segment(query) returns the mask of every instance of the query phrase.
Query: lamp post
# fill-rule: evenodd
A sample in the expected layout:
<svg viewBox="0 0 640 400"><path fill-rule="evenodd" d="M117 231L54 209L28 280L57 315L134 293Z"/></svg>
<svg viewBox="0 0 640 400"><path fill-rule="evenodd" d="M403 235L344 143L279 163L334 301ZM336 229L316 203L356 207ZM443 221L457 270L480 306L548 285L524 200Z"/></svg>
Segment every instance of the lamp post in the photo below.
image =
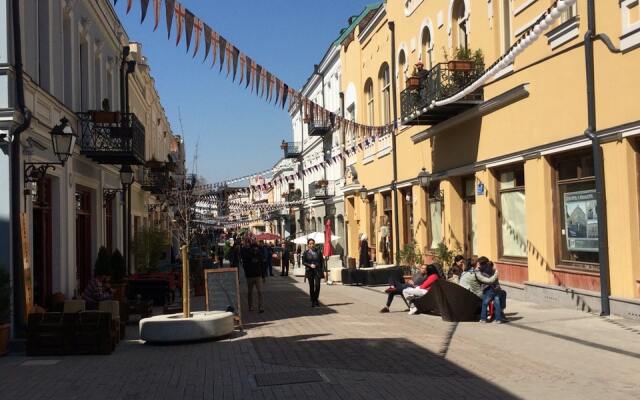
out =
<svg viewBox="0 0 640 400"><path fill-rule="evenodd" d="M359 191L360 199L363 201L361 202L366 202L367 200L368 195L367 190L365 186L362 186Z"/></svg>
<svg viewBox="0 0 640 400"><path fill-rule="evenodd" d="M418 174L417 178L418 182L421 187L426 188L429 186L431 180L430 177L425 168L422 168L421 172Z"/></svg>
<svg viewBox="0 0 640 400"><path fill-rule="evenodd" d="M130 187L133 183L134 179L133 172L130 165L121 165L120 176L123 193L124 202L123 213L123 251L128 273L130 273L130 257L129 244L130 238L129 238L131 227L131 219L130 215L131 211L131 194Z"/></svg>
<svg viewBox="0 0 640 400"><path fill-rule="evenodd" d="M58 125L54 126L50 132L53 151L59 162L33 163L24 162L24 183L40 183L49 169L55 169L56 165L64 166L66 162L73 153L77 136L71 127L67 118L63 116Z"/></svg>

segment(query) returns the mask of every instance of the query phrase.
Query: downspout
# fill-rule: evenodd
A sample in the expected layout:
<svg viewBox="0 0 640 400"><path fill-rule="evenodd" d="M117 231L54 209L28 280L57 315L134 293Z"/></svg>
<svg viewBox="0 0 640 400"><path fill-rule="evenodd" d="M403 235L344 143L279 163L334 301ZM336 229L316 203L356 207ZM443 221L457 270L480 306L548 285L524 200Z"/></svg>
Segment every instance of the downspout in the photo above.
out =
<svg viewBox="0 0 640 400"><path fill-rule="evenodd" d="M395 54L395 23L392 21L388 21L388 26L391 33L391 73L392 87L393 117L393 128L391 133L392 137L392 147L393 179L391 186L393 191L394 223L394 240L396 251L393 253L396 258L400 251L398 214L399 212L398 204L397 181L397 151L396 134L398 126L397 123L398 118L397 113L396 63Z"/></svg>
<svg viewBox="0 0 640 400"><path fill-rule="evenodd" d="M16 105L23 118L22 123L16 127L12 133L12 138L10 148L10 165L11 175L10 184L11 190L10 198L12 251L13 285L14 335L22 335L27 327L24 318L26 310L24 287L25 276L22 261L22 245L20 219L21 201L21 148L20 141L21 133L29 128L32 116L31 111L25 106L24 91L24 84L21 43L20 8L20 0L12 0L12 13L14 56L14 63L16 86Z"/></svg>
<svg viewBox="0 0 640 400"><path fill-rule="evenodd" d="M343 266L348 268L349 250L349 240L347 226L346 208L347 202L343 193L344 208L343 219L344 245L344 249L345 255L343 261ZM341 176L343 180L343 188L346 183L345 177L346 175L346 161L345 157L341 157ZM341 116L344 120L345 115L344 102L344 93L340 91L339 95L340 101L340 110ZM345 133L344 129L340 129L341 154L344 155L344 150L346 149L345 140Z"/></svg>
<svg viewBox="0 0 640 400"><path fill-rule="evenodd" d="M306 235L306 225L304 217L305 199L305 193L304 170L304 155L304 124L303 107L301 101L299 107L299 112L301 124L301 147L300 151L299 164L299 169L301 176L301 191L300 218L301 226L303 229L303 235Z"/></svg>
<svg viewBox="0 0 640 400"><path fill-rule="evenodd" d="M587 93L588 121L588 127L584 133L591 141L594 165L594 171L596 187L596 192L599 247L599 262L601 302L601 315L606 316L610 315L610 283L607 226L607 219L605 203L603 157L599 139L597 135L596 111L594 42L597 38L596 33L595 4L593 0L588 0L588 29L584 37Z"/></svg>

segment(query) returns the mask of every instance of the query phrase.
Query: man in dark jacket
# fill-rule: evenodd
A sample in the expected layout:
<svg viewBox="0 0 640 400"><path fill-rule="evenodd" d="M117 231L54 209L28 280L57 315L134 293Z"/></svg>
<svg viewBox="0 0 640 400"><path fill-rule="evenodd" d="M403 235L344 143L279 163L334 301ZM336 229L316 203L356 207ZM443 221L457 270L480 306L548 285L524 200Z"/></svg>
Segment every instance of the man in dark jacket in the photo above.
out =
<svg viewBox="0 0 640 400"><path fill-rule="evenodd" d="M282 246L281 263L282 268L281 269L281 276L288 276L290 260L290 250L288 245L285 241Z"/></svg>
<svg viewBox="0 0 640 400"><path fill-rule="evenodd" d="M263 266L263 260L261 250L256 242L255 237L251 237L243 246L241 252L242 261L248 288L248 299L249 311L253 311L253 288L255 285L258 296L258 309L260 313L264 313L263 306L263 301L262 286L265 276Z"/></svg>
<svg viewBox="0 0 640 400"><path fill-rule="evenodd" d="M322 253L315 248L315 242L312 238L307 241L307 249L302 256L302 263L305 267L305 274L309 282L309 287L311 306L315 307L319 306L319 297L321 278L324 272Z"/></svg>

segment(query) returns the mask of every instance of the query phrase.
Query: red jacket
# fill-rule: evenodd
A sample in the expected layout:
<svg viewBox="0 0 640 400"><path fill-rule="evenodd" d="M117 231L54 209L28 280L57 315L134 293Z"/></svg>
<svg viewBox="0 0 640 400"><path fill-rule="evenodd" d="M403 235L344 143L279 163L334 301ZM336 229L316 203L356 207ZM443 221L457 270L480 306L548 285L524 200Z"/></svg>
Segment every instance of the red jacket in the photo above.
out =
<svg viewBox="0 0 640 400"><path fill-rule="evenodd" d="M438 275L436 274L432 274L418 287L421 289L428 290L433 283L437 280L438 280Z"/></svg>

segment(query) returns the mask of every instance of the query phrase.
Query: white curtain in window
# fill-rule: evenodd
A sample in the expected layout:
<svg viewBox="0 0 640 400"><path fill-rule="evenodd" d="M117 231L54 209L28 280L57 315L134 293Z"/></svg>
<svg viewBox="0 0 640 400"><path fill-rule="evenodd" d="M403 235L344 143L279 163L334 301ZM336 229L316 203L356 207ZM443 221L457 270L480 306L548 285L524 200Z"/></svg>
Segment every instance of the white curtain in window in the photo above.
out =
<svg viewBox="0 0 640 400"><path fill-rule="evenodd" d="M516 257L527 257L527 236L525 216L525 195L522 190L517 192L509 192L501 194L502 225L502 255Z"/></svg>
<svg viewBox="0 0 640 400"><path fill-rule="evenodd" d="M432 249L437 248L439 244L443 241L442 226L442 203L438 201L434 201L429 203L430 212L431 232L432 237L431 246Z"/></svg>

